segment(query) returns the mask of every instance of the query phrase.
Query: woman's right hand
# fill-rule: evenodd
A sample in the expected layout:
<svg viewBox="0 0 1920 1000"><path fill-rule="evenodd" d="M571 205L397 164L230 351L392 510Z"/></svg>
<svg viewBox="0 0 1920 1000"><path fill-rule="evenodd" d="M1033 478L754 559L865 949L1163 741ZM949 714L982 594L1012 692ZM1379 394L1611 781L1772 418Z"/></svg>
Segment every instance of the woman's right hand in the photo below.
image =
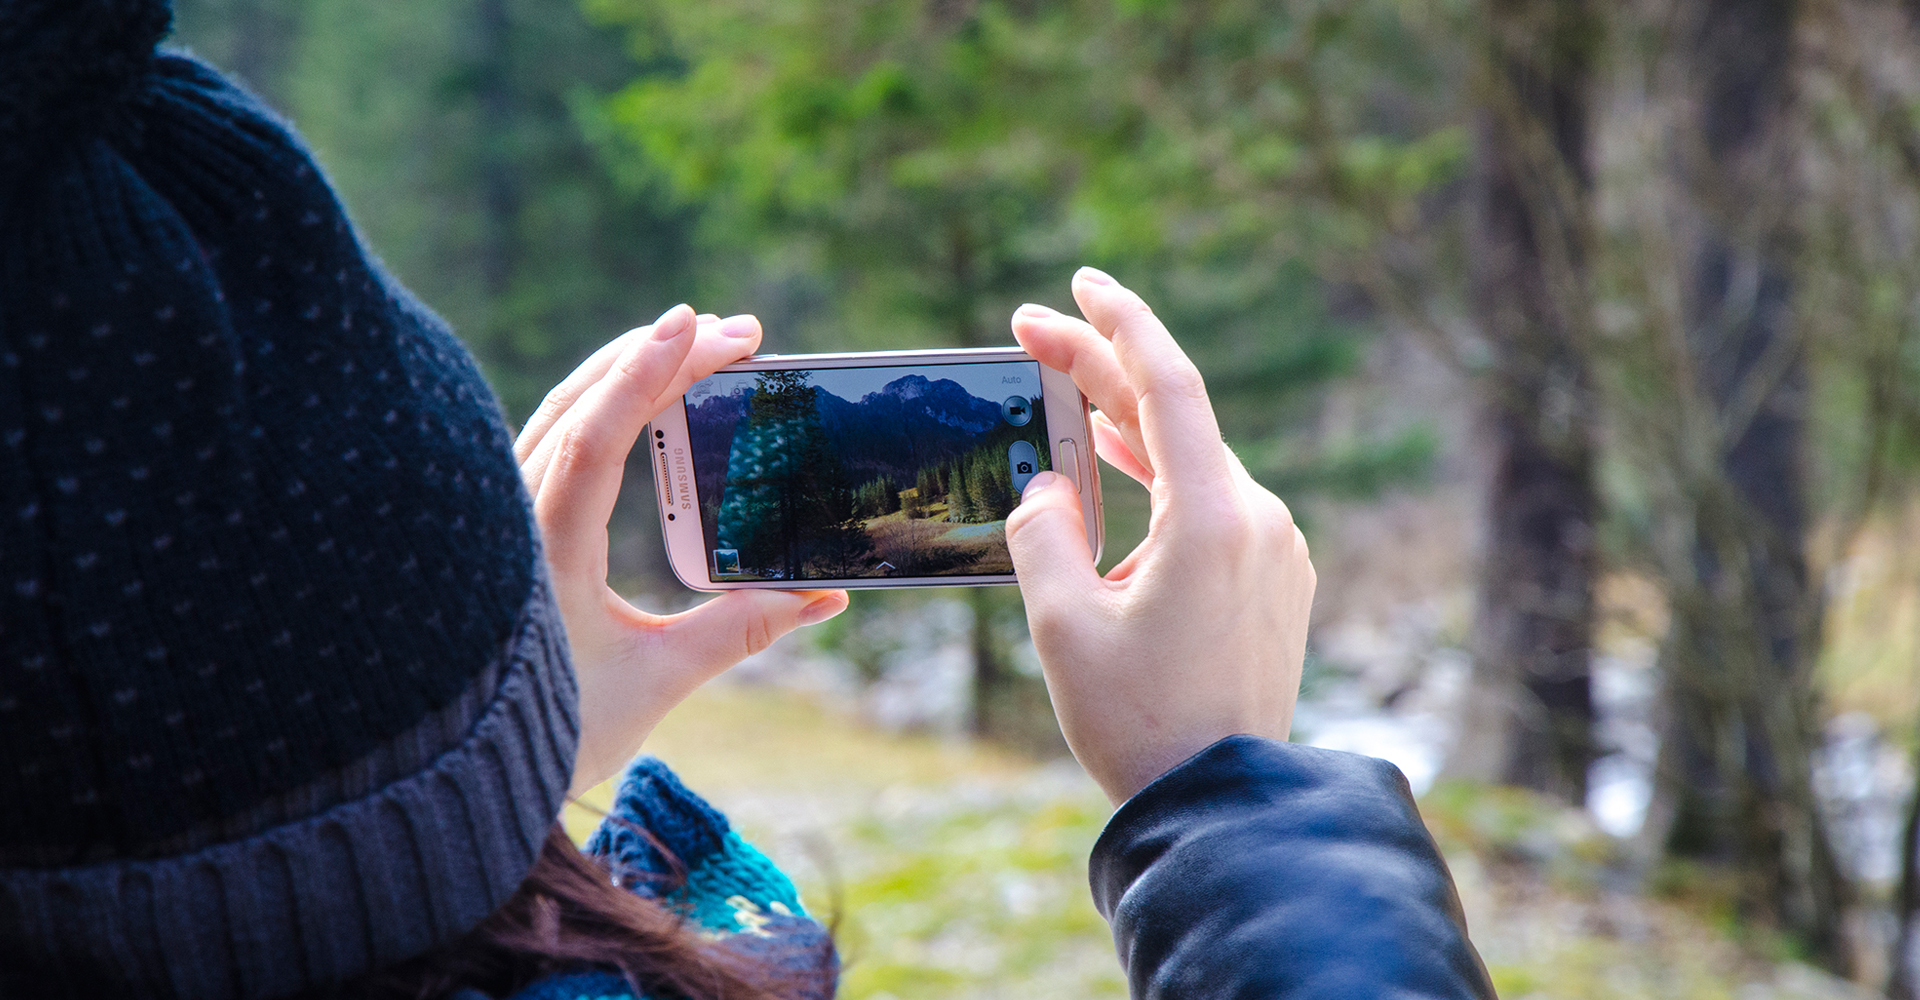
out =
<svg viewBox="0 0 1920 1000"><path fill-rule="evenodd" d="M1254 481L1223 441L1199 372L1140 297L1095 268L1081 268L1071 285L1086 322L1037 305L1023 306L1013 317L1013 331L1023 347L1043 364L1068 373L1097 408L1093 432L1099 456L1150 489L1152 518L1146 539L1103 578L1087 545L1078 493L1070 481L1050 472L1034 478L1008 523L1007 534L1039 658L1062 731L1076 757L1117 805L1184 759L1231 734L1287 738L1299 685L1315 579L1306 544L1285 504Z"/></svg>

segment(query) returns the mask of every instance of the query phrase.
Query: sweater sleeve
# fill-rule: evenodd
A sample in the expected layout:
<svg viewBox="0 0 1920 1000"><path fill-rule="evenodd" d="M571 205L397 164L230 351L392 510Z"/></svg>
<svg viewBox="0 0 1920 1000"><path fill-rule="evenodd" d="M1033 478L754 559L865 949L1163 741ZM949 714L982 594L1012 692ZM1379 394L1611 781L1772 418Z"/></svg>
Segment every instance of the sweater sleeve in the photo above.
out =
<svg viewBox="0 0 1920 1000"><path fill-rule="evenodd" d="M1382 760L1247 736L1223 739L1162 776L1123 805L1109 823L1091 854L1090 879L1096 905L1109 922L1135 999L1268 998L1291 1000L1470 998L1492 1000L1494 993L1471 942L1449 871L1415 810L1408 783L1396 768Z"/></svg>

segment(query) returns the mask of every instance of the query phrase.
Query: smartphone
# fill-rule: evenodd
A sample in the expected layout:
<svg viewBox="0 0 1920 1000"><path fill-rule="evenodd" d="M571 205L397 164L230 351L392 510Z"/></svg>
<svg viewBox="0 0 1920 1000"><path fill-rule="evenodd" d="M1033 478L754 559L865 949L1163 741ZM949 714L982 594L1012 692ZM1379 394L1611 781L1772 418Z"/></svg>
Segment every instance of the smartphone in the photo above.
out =
<svg viewBox="0 0 1920 1000"><path fill-rule="evenodd" d="M1097 556L1104 542L1101 503L1086 401L1068 376L1045 367L1017 347L970 350L755 356L700 381L647 428L667 552L675 576L695 590L871 588L1004 584L1017 582L1005 537L1006 520L1029 480L1041 471L1058 470L1077 486L1089 544Z"/></svg>

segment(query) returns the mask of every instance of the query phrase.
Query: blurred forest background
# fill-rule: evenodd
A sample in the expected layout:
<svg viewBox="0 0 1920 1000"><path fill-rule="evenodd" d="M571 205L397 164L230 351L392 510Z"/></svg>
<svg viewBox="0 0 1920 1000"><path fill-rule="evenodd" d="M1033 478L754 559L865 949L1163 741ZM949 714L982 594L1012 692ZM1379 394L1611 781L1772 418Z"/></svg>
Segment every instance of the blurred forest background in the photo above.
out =
<svg viewBox="0 0 1920 1000"><path fill-rule="evenodd" d="M372 245L474 348L515 420L595 346L677 303L762 317L769 352L1003 344L1010 311L1028 299L1065 307L1072 269L1092 262L1141 290L1202 366L1234 449L1305 521L1323 581L1296 739L1389 757L1407 772L1460 880L1481 949L1504 997L1920 996L1920 825L1914 812L1920 709L1920 3L1913 0L703 0L179 0L176 39L241 77L304 130ZM1084 857L1105 812L1058 742L1013 590L857 595L851 612L756 659L672 720L654 744L849 919L847 996L1125 995L1103 928L1084 896ZM665 568L642 458L615 524L617 585L663 608L691 602ZM1109 564L1145 533L1145 495L1109 473Z"/></svg>

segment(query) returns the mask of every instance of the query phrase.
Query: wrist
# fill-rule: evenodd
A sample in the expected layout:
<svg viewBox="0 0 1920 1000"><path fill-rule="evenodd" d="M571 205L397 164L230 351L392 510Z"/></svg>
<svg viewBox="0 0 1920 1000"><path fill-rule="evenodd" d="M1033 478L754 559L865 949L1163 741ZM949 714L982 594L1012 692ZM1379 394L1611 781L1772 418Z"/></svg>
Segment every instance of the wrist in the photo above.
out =
<svg viewBox="0 0 1920 1000"><path fill-rule="evenodd" d="M1100 782L1112 805L1117 808L1160 777L1232 733L1224 732L1216 734L1196 734L1161 742L1142 748L1113 770Z"/></svg>
<svg viewBox="0 0 1920 1000"><path fill-rule="evenodd" d="M1197 729L1189 733L1140 746L1116 767L1108 769L1104 777L1095 776L1113 805L1119 806L1159 778L1220 741L1233 736L1246 735L1286 742L1290 734L1291 707L1283 718L1274 726L1224 726L1213 729Z"/></svg>

